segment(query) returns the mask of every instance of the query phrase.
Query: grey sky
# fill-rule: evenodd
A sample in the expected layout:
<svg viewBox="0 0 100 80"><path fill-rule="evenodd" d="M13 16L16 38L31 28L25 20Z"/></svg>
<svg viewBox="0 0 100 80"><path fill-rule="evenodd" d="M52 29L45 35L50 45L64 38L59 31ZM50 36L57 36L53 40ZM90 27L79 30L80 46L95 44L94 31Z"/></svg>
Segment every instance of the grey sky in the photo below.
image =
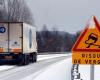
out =
<svg viewBox="0 0 100 80"><path fill-rule="evenodd" d="M96 15L99 20L100 18L100 0L27 0L27 2L34 15L35 21L37 28L37 29L41 29L43 25L43 24L47 24L49 28L52 28L52 26L57 26L59 30L68 31L66 32L75 33L77 31L78 31L84 28L86 23L88 20L92 15Z"/></svg>

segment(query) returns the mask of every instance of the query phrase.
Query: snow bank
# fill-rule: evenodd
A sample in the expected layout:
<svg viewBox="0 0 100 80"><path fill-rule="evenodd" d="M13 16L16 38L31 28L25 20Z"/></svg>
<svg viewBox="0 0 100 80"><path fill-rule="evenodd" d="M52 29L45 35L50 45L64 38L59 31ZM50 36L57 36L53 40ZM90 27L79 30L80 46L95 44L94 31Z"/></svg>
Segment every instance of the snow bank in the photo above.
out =
<svg viewBox="0 0 100 80"><path fill-rule="evenodd" d="M90 80L90 65L79 65L79 72L81 76L81 79L86 80Z"/></svg>
<svg viewBox="0 0 100 80"><path fill-rule="evenodd" d="M95 65L94 70L95 68L95 72L94 75L95 77L94 76L95 79L96 80L100 80L100 65Z"/></svg>

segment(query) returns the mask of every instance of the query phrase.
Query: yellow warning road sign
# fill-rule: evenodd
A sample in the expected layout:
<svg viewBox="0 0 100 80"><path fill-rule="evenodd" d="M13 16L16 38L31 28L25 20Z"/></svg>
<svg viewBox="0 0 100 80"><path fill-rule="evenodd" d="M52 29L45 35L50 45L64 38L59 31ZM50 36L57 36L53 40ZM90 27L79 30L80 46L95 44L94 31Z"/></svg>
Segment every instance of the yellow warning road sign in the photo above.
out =
<svg viewBox="0 0 100 80"><path fill-rule="evenodd" d="M72 50L73 55L72 56L72 60L73 64L100 64L100 26L95 16L92 16L91 20L90 20L86 26L86 27L81 34L73 47Z"/></svg>

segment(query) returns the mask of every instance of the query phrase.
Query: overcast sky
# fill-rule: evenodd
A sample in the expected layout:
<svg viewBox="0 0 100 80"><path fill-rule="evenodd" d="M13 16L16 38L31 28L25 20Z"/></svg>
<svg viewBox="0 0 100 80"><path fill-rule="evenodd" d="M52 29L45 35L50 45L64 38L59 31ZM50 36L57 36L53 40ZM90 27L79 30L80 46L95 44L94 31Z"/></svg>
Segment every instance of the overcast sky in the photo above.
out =
<svg viewBox="0 0 100 80"><path fill-rule="evenodd" d="M47 24L48 27L51 28L54 26L57 26L58 29L62 31L66 31L72 33L74 33L78 31L83 29L84 28L86 23L88 20L92 15L96 15L99 20L100 20L100 0L26 0L34 16L35 21L37 28L37 29L41 29L43 25L43 24Z"/></svg>

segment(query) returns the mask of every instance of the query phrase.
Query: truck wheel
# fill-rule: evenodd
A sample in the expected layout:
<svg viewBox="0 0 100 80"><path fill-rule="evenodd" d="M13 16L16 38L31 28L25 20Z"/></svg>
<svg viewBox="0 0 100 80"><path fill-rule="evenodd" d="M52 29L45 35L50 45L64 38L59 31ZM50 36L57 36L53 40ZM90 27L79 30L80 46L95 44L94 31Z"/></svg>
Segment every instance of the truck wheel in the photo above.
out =
<svg viewBox="0 0 100 80"><path fill-rule="evenodd" d="M27 55L26 54L23 58L23 65L28 65L29 63L29 56Z"/></svg>
<svg viewBox="0 0 100 80"><path fill-rule="evenodd" d="M31 62L37 62L37 53L35 52L33 53L31 53Z"/></svg>
<svg viewBox="0 0 100 80"><path fill-rule="evenodd" d="M30 64L29 63L29 56L25 54L23 54L20 58L19 66L20 65L21 66Z"/></svg>

